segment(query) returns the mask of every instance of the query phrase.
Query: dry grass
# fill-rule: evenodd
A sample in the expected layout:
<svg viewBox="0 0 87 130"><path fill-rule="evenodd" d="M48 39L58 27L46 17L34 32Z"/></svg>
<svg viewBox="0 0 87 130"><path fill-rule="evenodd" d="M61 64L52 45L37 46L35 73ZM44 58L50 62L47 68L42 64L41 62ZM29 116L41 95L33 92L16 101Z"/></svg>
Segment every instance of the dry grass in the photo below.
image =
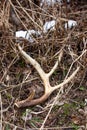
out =
<svg viewBox="0 0 87 130"><path fill-rule="evenodd" d="M82 3L77 6L74 0L70 8L64 4L60 5L56 5L52 7L47 7L41 8L36 6L31 2L29 5L29 1L19 1L9 0L9 2L3 3L0 7L1 11L0 12L0 71L0 128L3 130L18 130L37 129L44 130L49 128L49 130L62 129L62 130L69 129L73 129L77 130L80 126L82 130L83 130L87 127L86 120L87 116L87 112L85 103L85 99L87 99L87 6L87 2L83 1ZM40 63L45 72L49 72L52 68L59 55L59 51L63 48L64 54L62 60L59 67L50 79L50 81L53 86L60 83L70 75L74 71L77 66L80 66L80 70L74 79L68 85L64 86L63 90L60 89L52 94L47 101L39 105L32 107L22 109L18 109L14 107L14 102L18 100L27 99L25 98L29 96L29 88L36 89L36 93L35 98L40 97L43 93L43 85L37 73L32 66L27 64L21 57L16 46L16 42L15 31L18 30L24 30L33 29L42 31L44 23L48 20L53 20L51 19L56 19L56 28L54 31L50 31L46 34L42 33L43 37L35 38L35 43L31 43L23 39L20 44L23 46L25 51L27 52L35 59ZM64 23L69 19L73 19L77 21L78 25L72 29L64 30ZM11 5L15 13L14 17L10 12Z"/></svg>

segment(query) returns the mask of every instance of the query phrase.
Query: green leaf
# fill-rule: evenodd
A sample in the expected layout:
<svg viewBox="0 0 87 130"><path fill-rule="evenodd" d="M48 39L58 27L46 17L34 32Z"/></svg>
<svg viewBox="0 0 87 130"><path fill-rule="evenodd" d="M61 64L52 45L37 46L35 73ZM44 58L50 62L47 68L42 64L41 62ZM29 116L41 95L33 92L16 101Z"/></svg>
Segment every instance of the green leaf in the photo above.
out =
<svg viewBox="0 0 87 130"><path fill-rule="evenodd" d="M79 130L79 126L75 124L72 124L72 126L74 129L75 130Z"/></svg>
<svg viewBox="0 0 87 130"><path fill-rule="evenodd" d="M84 86L80 86L79 89L79 90L84 91L85 89L85 87Z"/></svg>
<svg viewBox="0 0 87 130"><path fill-rule="evenodd" d="M6 125L6 130L11 130L9 124Z"/></svg>

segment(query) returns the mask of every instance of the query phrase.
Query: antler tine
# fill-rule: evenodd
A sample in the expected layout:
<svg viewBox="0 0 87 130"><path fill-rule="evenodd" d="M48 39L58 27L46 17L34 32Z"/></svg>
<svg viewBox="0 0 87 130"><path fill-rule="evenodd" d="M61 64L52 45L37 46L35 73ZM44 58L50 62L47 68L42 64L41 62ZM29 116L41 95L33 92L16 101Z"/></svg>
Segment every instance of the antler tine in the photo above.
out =
<svg viewBox="0 0 87 130"><path fill-rule="evenodd" d="M39 63L35 60L29 55L24 51L22 49L20 45L18 45L18 50L19 48L20 53L24 58L25 60L26 58L27 62L31 64L32 66L33 64L33 66L37 71L41 77L43 79L44 79L45 73L42 69Z"/></svg>
<svg viewBox="0 0 87 130"><path fill-rule="evenodd" d="M18 48L21 54L24 58L25 59L30 63L32 64L35 69L36 69L40 76L43 82L44 88L45 88L43 96L39 97L41 98L36 99L32 99L30 100L29 96L27 99L20 101L14 104L18 107L18 108L23 107L36 105L43 102L44 101L48 98L53 91L59 88L64 86L64 85L68 83L72 80L79 70L79 67L77 67L77 69L72 73L73 74L61 83L60 84L53 87L50 85L49 78L53 73L57 67L59 62L61 61L63 53L63 51L60 52L58 60L53 67L49 73L45 73L38 62L30 56L27 54L26 53L26 52L22 50L22 49L18 44Z"/></svg>
<svg viewBox="0 0 87 130"><path fill-rule="evenodd" d="M61 50L59 54L58 59L53 67L49 73L47 74L49 78L52 74L53 74L57 67L59 62L61 61L63 54L63 50Z"/></svg>
<svg viewBox="0 0 87 130"><path fill-rule="evenodd" d="M68 83L74 78L78 71L79 71L80 67L78 66L76 70L66 79L61 83L60 84L53 87L52 86L53 90L53 91L61 87L62 87Z"/></svg>

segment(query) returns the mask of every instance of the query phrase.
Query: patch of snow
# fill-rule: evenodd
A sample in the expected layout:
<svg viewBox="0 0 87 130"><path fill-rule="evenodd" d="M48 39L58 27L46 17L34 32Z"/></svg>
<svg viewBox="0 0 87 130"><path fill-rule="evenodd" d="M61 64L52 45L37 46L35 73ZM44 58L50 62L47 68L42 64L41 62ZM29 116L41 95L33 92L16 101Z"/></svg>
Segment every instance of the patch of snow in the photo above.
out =
<svg viewBox="0 0 87 130"><path fill-rule="evenodd" d="M54 20L50 21L49 21L44 24L43 28L43 32L46 33L50 30L54 30L55 28L56 21ZM77 22L74 20L69 20L67 21L69 22L65 23L65 29L69 29L68 28L70 29L75 26L77 26Z"/></svg>
<svg viewBox="0 0 87 130"><path fill-rule="evenodd" d="M22 31L16 31L16 37L20 38L24 38L30 41L31 43L34 42L34 36L37 37L41 35L42 34L38 31L32 30L24 31L20 30Z"/></svg>
<svg viewBox="0 0 87 130"><path fill-rule="evenodd" d="M41 32L40 31L30 30L26 31L20 30L21 31L16 31L16 37L19 38L25 38L26 39L32 43L36 40L34 39L38 37L41 36ZM43 33L47 33L49 31L55 30L56 20L50 20L52 21L47 21L43 26L43 31L42 29ZM69 20L67 21L69 22L65 23L65 27L64 25L65 29L69 29L67 28L72 29L72 27L77 26L77 22L74 20Z"/></svg>
<svg viewBox="0 0 87 130"><path fill-rule="evenodd" d="M75 26L77 26L77 22L74 20L68 20L67 24L66 22L65 25L65 29L69 29L68 28L70 29Z"/></svg>
<svg viewBox="0 0 87 130"><path fill-rule="evenodd" d="M43 32L46 33L50 30L54 30L55 28L56 21L55 20L51 20L53 21L46 22L43 27Z"/></svg>
<svg viewBox="0 0 87 130"><path fill-rule="evenodd" d="M49 6L53 5L58 2L61 3L63 1L61 0L41 0L41 2L40 6L44 5L48 5Z"/></svg>
<svg viewBox="0 0 87 130"><path fill-rule="evenodd" d="M20 37L25 38L26 34L27 31L16 31L16 37Z"/></svg>
<svg viewBox="0 0 87 130"><path fill-rule="evenodd" d="M40 5L41 6L46 5L51 6L57 3L57 2L61 4L63 1L64 0L41 0ZM71 2L69 1L71 0L67 0L67 3Z"/></svg>

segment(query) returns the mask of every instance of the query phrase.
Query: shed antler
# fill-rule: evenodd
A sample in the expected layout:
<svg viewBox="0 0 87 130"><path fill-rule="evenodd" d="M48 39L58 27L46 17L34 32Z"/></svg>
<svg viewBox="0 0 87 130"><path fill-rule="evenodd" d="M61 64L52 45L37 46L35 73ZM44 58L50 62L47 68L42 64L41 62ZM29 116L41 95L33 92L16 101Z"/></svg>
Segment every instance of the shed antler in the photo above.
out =
<svg viewBox="0 0 87 130"><path fill-rule="evenodd" d="M60 52L58 59L53 67L49 73L45 73L44 70L43 70L38 62L30 56L24 51L22 49L19 44L18 47L18 48L21 54L24 58L25 59L36 69L40 76L43 82L44 88L45 88L43 96L41 96L41 97L37 99L33 99L34 93L33 91L31 95L31 97L30 95L27 99L20 101L19 101L16 103L15 104L18 108L23 107L36 105L41 103L47 99L53 91L61 87L62 87L68 83L72 80L79 70L80 67L77 67L77 68L68 78L58 85L55 85L53 88L50 84L49 79L50 77L56 69L58 65L58 64L61 60L62 59L63 51Z"/></svg>

